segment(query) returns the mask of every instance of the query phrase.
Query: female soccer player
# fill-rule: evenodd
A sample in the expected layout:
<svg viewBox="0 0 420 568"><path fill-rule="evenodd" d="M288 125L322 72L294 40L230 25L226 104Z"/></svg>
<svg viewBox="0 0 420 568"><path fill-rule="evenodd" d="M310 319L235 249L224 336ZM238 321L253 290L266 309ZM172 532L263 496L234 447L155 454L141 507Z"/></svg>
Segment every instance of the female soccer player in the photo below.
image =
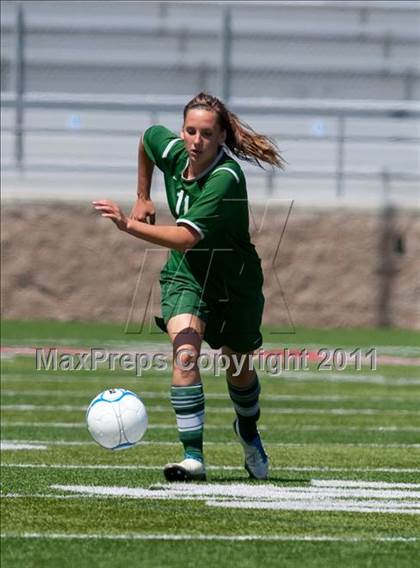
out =
<svg viewBox="0 0 420 568"><path fill-rule="evenodd" d="M108 200L94 201L94 207L114 222L119 229L143 240L169 248L171 252L160 276L162 317L156 319L159 326L167 332L173 345L173 378L171 390L171 401L175 412L180 439L184 448L184 458L180 463L168 463L163 470L167 481L178 481L206 479L203 454L204 397L198 362L203 338L214 349L221 348L229 363L226 373L228 390L236 413L234 431L244 450L246 470L252 478L266 479L268 475L268 460L257 429L260 387L258 377L250 361L254 350L263 344L260 329L264 303L262 291L263 279L260 260L250 239L246 182L242 169L233 156L259 165L263 162L283 168L284 162L275 145L266 137L257 133L246 125L217 98L201 92L185 106L180 137L163 126L156 125L147 129L139 145L138 198L128 218L117 204ZM154 164L163 172L169 208L177 223L173 226L155 226L155 207L149 195Z"/></svg>

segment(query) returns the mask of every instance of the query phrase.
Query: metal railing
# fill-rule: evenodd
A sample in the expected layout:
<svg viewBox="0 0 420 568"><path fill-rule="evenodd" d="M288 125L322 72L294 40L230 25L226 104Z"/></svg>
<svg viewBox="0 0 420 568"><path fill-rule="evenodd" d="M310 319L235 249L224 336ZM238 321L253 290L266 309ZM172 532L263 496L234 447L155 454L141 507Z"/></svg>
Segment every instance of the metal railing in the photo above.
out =
<svg viewBox="0 0 420 568"><path fill-rule="evenodd" d="M335 178L336 196L343 195L345 178L359 179L380 178L385 191L391 182L401 180L419 182L419 173L395 171L385 168L379 171L346 171L346 143L355 142L362 144L388 140L396 144L401 143L419 145L420 138L413 136L398 137L367 135L350 135L346 133L348 119L357 118L384 118L404 120L420 119L420 103L408 102L348 102L307 100L298 102L289 100L230 98L230 106L236 113L268 116L331 117L337 121L337 135L322 136L322 139L336 142L335 162L334 167L329 170L301 170L288 175L298 178ZM14 168L21 171L25 169L25 134L41 134L74 136L75 132L64 128L25 128L25 112L30 109L86 111L130 112L132 113L145 112L149 113L149 123L156 122L157 114L170 112L180 114L186 101L184 97L144 96L131 96L119 97L67 94L57 95L34 93L25 93L20 89L15 93L2 95L2 108L15 110L14 128L8 131L14 134L15 142ZM83 128L76 131L77 135L130 136L138 134L139 130L96 128ZM281 140L314 140L314 136L290 135L282 133ZM274 173L268 169L265 173L267 190L270 194L273 189ZM66 170L65 166L54 164L43 164L43 169ZM107 166L103 164L89 166L89 171L105 171ZM109 165L114 171L128 168Z"/></svg>
<svg viewBox="0 0 420 568"><path fill-rule="evenodd" d="M419 73L418 66L413 63L392 63L390 59L394 49L398 46L410 46L420 48L420 39L417 34L404 33L393 31L368 31L362 27L358 30L341 29L329 30L307 30L276 27L276 29L232 29L232 8L229 4L219 6L221 18L221 25L208 27L205 21L198 27L189 28L185 25L175 24L164 19L154 23L134 22L104 24L82 20L73 22L72 35L109 36L113 32L120 36L126 34L135 34L141 37L169 37L177 39L177 49L151 64L160 68L163 74L168 66L168 59L177 65L181 64L196 71L202 84L208 84L208 75L217 73L219 79L218 92L226 100L232 90L232 69L270 74L279 73L289 74L297 71L308 76L315 73L321 75L343 72L364 78L372 76L379 78L386 76L400 80L405 100L413 100L414 84L418 81ZM327 67L312 62L308 65L291 65L286 62L265 61L262 67L260 61L248 61L244 64L237 62L232 66L233 41L240 39L271 40L306 42L321 42L329 49L328 44L339 42L379 46L383 57L376 63L367 66L363 60L347 67L341 62L335 65L330 62ZM19 80L19 68L25 68L25 35L38 35L50 32L61 34L68 32L71 22L26 22L23 6L18 2L15 21L2 21L2 34L9 34L15 29L15 62L16 80ZM204 62L200 57L195 61L193 52L188 53L190 62L184 62L188 41L193 38L203 40L213 38L215 49L211 50ZM133 63L147 65L150 55L143 62L139 53L133 61L126 52L120 63L133 69ZM47 57L46 64L71 64L73 55L68 55L69 59L57 60L54 50L51 56ZM83 64L92 66L105 64L103 59L95 60L91 53L85 53L83 59ZM2 62L5 77L11 74L12 60L4 55ZM39 60L32 52L31 57L31 65L38 65L45 60ZM360 7L361 13L366 14L370 11ZM344 3L340 9L347 9ZM217 54L220 48L220 62Z"/></svg>
<svg viewBox="0 0 420 568"><path fill-rule="evenodd" d="M221 35L222 46L219 73L219 93L235 112L254 115L312 117L333 117L337 124L337 134L322 138L336 143L335 160L332 168L324 171L302 170L289 173L289 177L304 178L334 178L337 196L343 195L345 178L359 179L380 178L385 192L391 183L398 180L419 181L418 172L393 171L388 168L370 172L348 171L346 167L346 144L351 142L366 143L381 141L390 141L394 143L419 144L418 136L378 137L371 135L352 136L347 133L348 120L354 118L383 118L405 120L414 120L420 118L420 103L408 101L394 102L378 102L368 101L348 102L328 100L299 100L260 98L255 99L232 97L230 84L231 36L230 9L224 6L224 26ZM74 135L74 131L63 128L29 128L24 124L27 110L38 109L48 110L59 109L97 112L101 111L148 112L150 117L150 124L154 122L157 115L162 112L180 113L186 101L185 97L167 96L112 96L65 94L46 94L26 92L25 83L25 26L23 8L18 5L16 22L15 69L15 92L2 95L2 108L15 110L14 125L12 129L2 128L3 132L11 131L14 137L14 167L20 172L27 167L25 152L25 139L28 134ZM101 135L105 137L119 135L132 135L134 131L126 130L86 128L77 130L79 136ZM314 140L314 137L297 136L292 134L271 132L272 137L277 135L283 140ZM274 173L267 170L265 180L267 192L272 192L274 185ZM66 168L54 163L43 167L57 170ZM104 170L104 164L99 164L96 168ZM90 170L95 170L95 165L91 165Z"/></svg>

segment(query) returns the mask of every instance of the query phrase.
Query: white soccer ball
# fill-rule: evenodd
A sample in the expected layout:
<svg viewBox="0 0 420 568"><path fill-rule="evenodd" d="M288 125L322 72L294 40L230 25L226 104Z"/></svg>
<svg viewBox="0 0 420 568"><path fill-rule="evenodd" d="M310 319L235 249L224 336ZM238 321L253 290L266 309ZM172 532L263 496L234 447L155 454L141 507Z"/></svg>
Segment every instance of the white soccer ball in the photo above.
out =
<svg viewBox="0 0 420 568"><path fill-rule="evenodd" d="M138 443L145 434L148 424L147 412L143 403L135 393L122 388L114 388L102 392L93 399L87 410L86 417L88 429L93 438L98 444L107 449L118 450L132 447Z"/></svg>

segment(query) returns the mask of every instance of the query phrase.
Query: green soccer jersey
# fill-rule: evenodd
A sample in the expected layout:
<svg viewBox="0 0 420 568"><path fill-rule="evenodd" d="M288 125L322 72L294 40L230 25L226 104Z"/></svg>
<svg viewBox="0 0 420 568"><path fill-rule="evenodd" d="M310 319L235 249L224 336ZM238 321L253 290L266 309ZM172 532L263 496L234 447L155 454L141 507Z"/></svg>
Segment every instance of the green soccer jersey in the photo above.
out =
<svg viewBox="0 0 420 568"><path fill-rule="evenodd" d="M157 125L149 128L144 132L143 143L147 154L164 174L167 199L170 210L178 225L191 226L201 236L201 240L184 254L175 250L171 250L168 260L161 273L161 284L170 284L183 290L198 293L211 305L227 302L235 304L252 303L257 295L261 293L263 278L260 260L249 235L249 219L246 182L240 165L221 148L214 162L195 179L189 180L184 177L188 164L188 156L183 140L165 127Z"/></svg>

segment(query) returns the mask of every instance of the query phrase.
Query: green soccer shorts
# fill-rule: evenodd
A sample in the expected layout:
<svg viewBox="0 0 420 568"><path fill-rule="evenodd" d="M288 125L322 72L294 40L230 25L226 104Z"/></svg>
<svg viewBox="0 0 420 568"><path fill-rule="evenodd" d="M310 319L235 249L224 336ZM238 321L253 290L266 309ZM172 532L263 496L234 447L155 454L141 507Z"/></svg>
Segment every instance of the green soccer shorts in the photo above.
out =
<svg viewBox="0 0 420 568"><path fill-rule="evenodd" d="M195 315L206 323L204 339L213 349L218 349L223 346L227 346L235 352L244 353L255 350L262 345L262 337L260 330L264 305L264 297L260 289L253 297L249 296L239 301L234 298L227 301L214 301L202 297L200 289L194 290L182 289L181 285L161 282L161 299L162 318L156 318L156 322L159 328L166 331L166 324L174 316L185 313Z"/></svg>

